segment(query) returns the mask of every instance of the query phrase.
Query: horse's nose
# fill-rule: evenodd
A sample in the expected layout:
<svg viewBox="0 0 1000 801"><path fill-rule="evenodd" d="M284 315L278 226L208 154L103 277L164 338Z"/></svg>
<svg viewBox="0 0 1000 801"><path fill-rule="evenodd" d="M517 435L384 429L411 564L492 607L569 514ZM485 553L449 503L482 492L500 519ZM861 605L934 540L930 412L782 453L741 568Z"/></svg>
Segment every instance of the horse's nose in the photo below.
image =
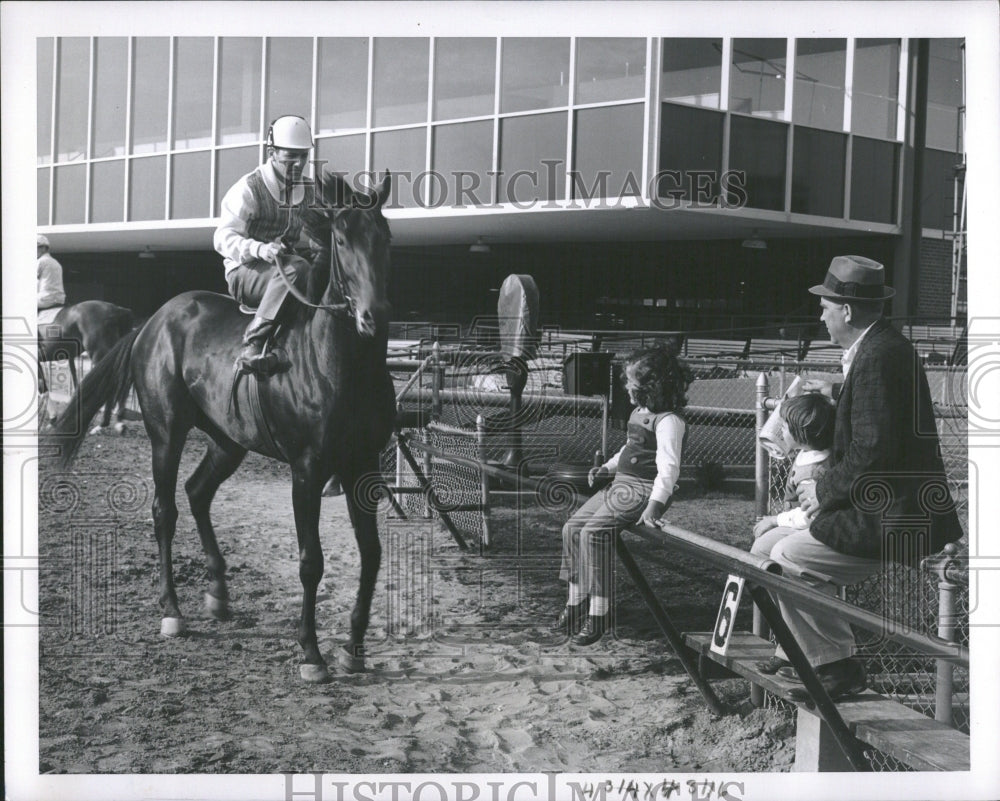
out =
<svg viewBox="0 0 1000 801"><path fill-rule="evenodd" d="M375 320L372 314L369 310L364 310L358 309L356 313L356 323L359 334L370 337L374 335L376 329Z"/></svg>

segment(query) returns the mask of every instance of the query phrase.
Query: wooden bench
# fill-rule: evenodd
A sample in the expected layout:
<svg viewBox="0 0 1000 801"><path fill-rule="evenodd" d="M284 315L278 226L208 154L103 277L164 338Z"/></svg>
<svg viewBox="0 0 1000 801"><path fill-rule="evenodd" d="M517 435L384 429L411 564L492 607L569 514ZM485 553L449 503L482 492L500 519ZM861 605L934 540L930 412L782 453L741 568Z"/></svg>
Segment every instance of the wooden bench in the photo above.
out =
<svg viewBox="0 0 1000 801"><path fill-rule="evenodd" d="M970 767L970 740L969 736L875 692L867 692L835 701L837 709L855 737L893 759L919 771L968 771ZM744 677L776 696L790 702L787 694L792 685L775 676L761 673L754 664L774 654L774 644L748 632L733 632L725 657L710 650L711 632L685 634L686 643L702 657L717 662L732 672ZM816 712L803 703L797 703L795 771L835 771L852 769L826 726Z"/></svg>

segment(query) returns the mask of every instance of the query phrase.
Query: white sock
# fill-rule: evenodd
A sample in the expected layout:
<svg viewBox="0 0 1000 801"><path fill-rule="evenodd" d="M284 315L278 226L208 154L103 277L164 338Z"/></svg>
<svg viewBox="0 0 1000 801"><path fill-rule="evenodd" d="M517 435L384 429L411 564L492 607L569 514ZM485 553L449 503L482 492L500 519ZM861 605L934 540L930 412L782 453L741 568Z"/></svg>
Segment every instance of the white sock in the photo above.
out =
<svg viewBox="0 0 1000 801"><path fill-rule="evenodd" d="M582 602L586 597L582 590L580 584L570 581L568 584L568 594L567 605L576 605Z"/></svg>
<svg viewBox="0 0 1000 801"><path fill-rule="evenodd" d="M595 596L590 597L589 615L594 616L602 616L608 613L609 605L609 601L607 597Z"/></svg>

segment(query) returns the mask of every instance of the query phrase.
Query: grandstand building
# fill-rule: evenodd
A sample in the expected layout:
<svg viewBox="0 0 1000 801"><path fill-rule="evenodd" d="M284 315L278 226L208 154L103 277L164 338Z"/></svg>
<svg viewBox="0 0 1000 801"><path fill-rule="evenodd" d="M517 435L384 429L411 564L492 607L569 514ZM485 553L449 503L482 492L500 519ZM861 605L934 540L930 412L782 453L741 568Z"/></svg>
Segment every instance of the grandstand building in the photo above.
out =
<svg viewBox="0 0 1000 801"><path fill-rule="evenodd" d="M215 36L53 37L37 39L37 223L65 268L69 301L103 297L147 315L170 296L191 287L225 291L221 261L210 245L221 198L236 179L262 161L268 121L289 112L309 119L316 138L315 160L359 183L387 169L395 175L395 196L388 208L394 239L394 319L461 322L495 311L499 282L510 272L533 274L542 292L542 322L578 328L659 330L774 325L816 311L803 288L821 279L832 255L851 252L882 260L897 291L892 315L948 324L964 316L964 39L854 38L671 38L666 31L644 37L241 37Z"/></svg>

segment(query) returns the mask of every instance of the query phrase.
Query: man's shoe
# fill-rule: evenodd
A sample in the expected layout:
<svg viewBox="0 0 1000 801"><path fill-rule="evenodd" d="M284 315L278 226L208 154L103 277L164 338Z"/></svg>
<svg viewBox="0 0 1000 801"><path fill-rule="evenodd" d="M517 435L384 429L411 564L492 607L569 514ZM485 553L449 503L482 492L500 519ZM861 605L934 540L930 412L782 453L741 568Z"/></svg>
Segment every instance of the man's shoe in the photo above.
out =
<svg viewBox="0 0 1000 801"><path fill-rule="evenodd" d="M610 620L610 612L599 616L592 615L588 615L581 628L571 641L574 645L581 646L589 646L595 643L601 639L609 626Z"/></svg>
<svg viewBox="0 0 1000 801"><path fill-rule="evenodd" d="M777 674L782 668L791 667L791 663L787 660L773 655L769 659L755 663L755 668L760 672L767 675Z"/></svg>
<svg viewBox="0 0 1000 801"><path fill-rule="evenodd" d="M551 630L573 636L578 632L586 616L589 605L589 599L585 599L579 603L572 605L567 604L562 610L557 620L553 625Z"/></svg>
<svg viewBox="0 0 1000 801"><path fill-rule="evenodd" d="M264 344L275 325L273 321L255 317L248 327L243 338L244 349L238 356L234 366L237 372L247 373L251 372L261 376L267 376L273 373L278 366L279 362L277 355L272 352L262 353Z"/></svg>
<svg viewBox="0 0 1000 801"><path fill-rule="evenodd" d="M245 373L253 373L265 377L274 373L280 364L275 352L261 353L261 343L250 343L237 358L235 367L237 371Z"/></svg>
<svg viewBox="0 0 1000 801"><path fill-rule="evenodd" d="M817 677L831 699L862 693L867 688L867 677L863 663L856 659L849 658L819 666L815 670ZM788 692L788 697L794 701L810 701L811 697L794 668L790 666L778 670L776 676L797 685Z"/></svg>

